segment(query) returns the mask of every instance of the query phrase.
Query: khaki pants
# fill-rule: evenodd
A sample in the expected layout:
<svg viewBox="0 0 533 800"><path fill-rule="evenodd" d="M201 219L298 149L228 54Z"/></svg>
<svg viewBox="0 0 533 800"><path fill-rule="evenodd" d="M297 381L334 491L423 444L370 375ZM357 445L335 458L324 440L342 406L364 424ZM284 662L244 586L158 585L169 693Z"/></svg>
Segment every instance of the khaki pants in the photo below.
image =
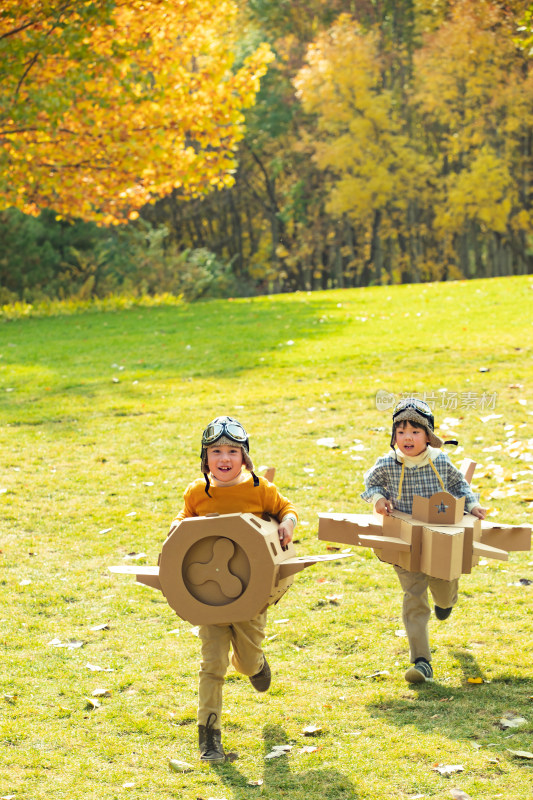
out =
<svg viewBox="0 0 533 800"><path fill-rule="evenodd" d="M264 657L261 645L265 635L267 612L265 611L249 621L237 623L200 626L199 635L202 644L201 649L202 658L199 675L199 691L198 724L205 725L210 714L216 713L214 728L221 728L222 698L222 690L225 676L229 663L230 645L233 650L232 663L237 671L247 676L255 675L262 669Z"/></svg>
<svg viewBox="0 0 533 800"><path fill-rule="evenodd" d="M428 623L431 612L428 600L428 587L431 592L435 605L445 609L454 606L457 601L458 593L458 578L451 581L435 578L419 572L410 572L400 567L394 566L404 592L402 615L410 650L410 661L414 663L417 658L422 657L431 662L431 656L429 644Z"/></svg>

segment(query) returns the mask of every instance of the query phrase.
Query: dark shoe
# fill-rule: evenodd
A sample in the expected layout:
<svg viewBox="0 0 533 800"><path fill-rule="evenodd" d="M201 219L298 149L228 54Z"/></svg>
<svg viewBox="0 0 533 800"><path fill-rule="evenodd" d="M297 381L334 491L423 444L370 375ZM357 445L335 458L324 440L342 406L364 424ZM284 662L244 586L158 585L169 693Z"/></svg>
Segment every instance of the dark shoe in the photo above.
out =
<svg viewBox="0 0 533 800"><path fill-rule="evenodd" d="M226 757L221 742L221 730L213 727L214 723L216 722L217 716L213 711L208 717L206 725L198 725L199 739L199 744L200 760L213 763L225 761Z"/></svg>
<svg viewBox="0 0 533 800"><path fill-rule="evenodd" d="M450 616L453 607L446 608L442 608L436 605L435 605L434 609L436 618L441 621L446 619Z"/></svg>
<svg viewBox="0 0 533 800"><path fill-rule="evenodd" d="M433 682L433 671L430 663L425 658L421 658L416 660L415 664L406 671L405 676L406 681L410 683L416 683Z"/></svg>
<svg viewBox="0 0 533 800"><path fill-rule="evenodd" d="M259 692L263 692L267 691L271 683L271 671L266 658L264 658L263 667L257 674L249 677L249 679L253 687Z"/></svg>

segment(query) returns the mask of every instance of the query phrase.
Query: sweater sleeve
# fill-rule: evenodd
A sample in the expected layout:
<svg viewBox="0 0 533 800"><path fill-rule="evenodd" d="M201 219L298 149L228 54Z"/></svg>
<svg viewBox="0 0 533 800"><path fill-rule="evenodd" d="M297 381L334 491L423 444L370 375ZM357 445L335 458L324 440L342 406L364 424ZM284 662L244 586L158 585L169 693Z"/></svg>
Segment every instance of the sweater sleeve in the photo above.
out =
<svg viewBox="0 0 533 800"><path fill-rule="evenodd" d="M193 499L194 493L192 489L193 484L189 484L185 491L183 496L184 500L184 505L172 521L171 526L172 527L177 523L189 517L199 516L194 506Z"/></svg>
<svg viewBox="0 0 533 800"><path fill-rule="evenodd" d="M274 484L265 481L264 511L274 516L280 521L288 514L293 514L298 522L298 514L296 508L287 498L282 495Z"/></svg>

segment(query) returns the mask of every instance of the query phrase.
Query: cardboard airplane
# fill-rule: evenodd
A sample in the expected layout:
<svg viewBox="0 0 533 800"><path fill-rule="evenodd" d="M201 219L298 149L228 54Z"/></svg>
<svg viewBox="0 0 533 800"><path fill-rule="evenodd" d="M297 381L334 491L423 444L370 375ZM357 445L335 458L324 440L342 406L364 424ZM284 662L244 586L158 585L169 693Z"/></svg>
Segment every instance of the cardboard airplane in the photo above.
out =
<svg viewBox="0 0 533 800"><path fill-rule="evenodd" d="M278 522L271 517L261 518L249 513L187 518L173 527L162 547L157 566L109 566L110 572L135 575L138 582L160 590L177 615L195 625L239 622L251 619L270 605L277 603L292 583L294 574L313 564L343 558L347 554L296 556L293 543L282 548L278 534Z"/></svg>
<svg viewBox="0 0 533 800"><path fill-rule="evenodd" d="M396 565L413 572L421 572L434 577L449 580L457 578L463 573L469 574L481 557L508 561L508 551L529 551L531 547L531 525L517 526L481 520L470 514L464 514L464 498L458 499L446 492L438 492L429 498L414 496L412 514L393 511L390 515L368 514L319 514L318 538L322 540L373 548L380 560ZM470 483L476 463L469 461L463 464L462 471Z"/></svg>

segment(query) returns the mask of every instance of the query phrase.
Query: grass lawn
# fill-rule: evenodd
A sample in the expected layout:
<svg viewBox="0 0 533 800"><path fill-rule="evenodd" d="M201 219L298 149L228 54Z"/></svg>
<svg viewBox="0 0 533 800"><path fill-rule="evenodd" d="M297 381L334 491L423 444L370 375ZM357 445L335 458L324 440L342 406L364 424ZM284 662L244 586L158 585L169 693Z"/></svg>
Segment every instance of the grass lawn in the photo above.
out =
<svg viewBox="0 0 533 800"><path fill-rule="evenodd" d="M196 701L199 642L190 625L174 615L161 594L106 569L115 564L155 563L187 483L200 475L200 435L207 422L222 412L238 417L248 430L255 467L276 466L276 484L299 507L298 554L328 552L316 536L319 511L369 512L360 497L364 471L389 448L390 422L389 396L416 391L434 403L437 431L461 442L452 458L458 465L466 455L479 463L472 483L493 518L510 523L530 522L533 503L533 395L532 322L533 277L478 281L348 290L180 305L143 306L18 319L0 318L0 432L2 449L0 555L0 797L27 800L98 798L324 800L452 797L459 788L473 798L533 799L533 761L512 752L533 752L533 585L533 553L511 553L508 562L489 561L461 579L459 603L447 622L430 621L435 683L415 689L403 680L409 656L402 631L400 587L393 570L364 548L352 548L353 557L304 570L269 616L266 650L273 672L272 689L265 695L256 694L247 680L229 669L224 696L223 743L239 759L214 768L197 761ZM264 759L274 744L294 745L288 756ZM526 720L517 728L498 725L506 712ZM188 761L192 771L172 772L169 760ZM464 770L442 775L435 765L461 765ZM311 724L320 729L311 738L302 731Z"/></svg>

